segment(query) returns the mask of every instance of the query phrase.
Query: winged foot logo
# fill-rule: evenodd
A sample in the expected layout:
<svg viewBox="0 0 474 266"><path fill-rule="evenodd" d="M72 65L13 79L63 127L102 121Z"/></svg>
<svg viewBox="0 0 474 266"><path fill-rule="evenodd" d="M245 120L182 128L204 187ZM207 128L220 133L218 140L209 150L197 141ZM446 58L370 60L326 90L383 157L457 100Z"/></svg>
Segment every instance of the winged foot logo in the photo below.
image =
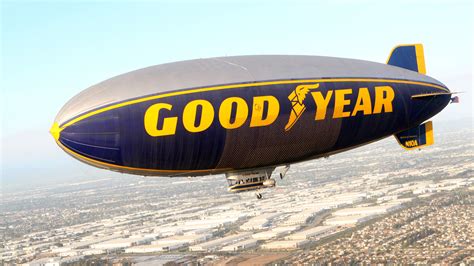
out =
<svg viewBox="0 0 474 266"><path fill-rule="evenodd" d="M300 85L295 88L295 89L288 97L292 105L292 109L290 115L289 120L285 127L285 131L289 131L301 116L306 109L306 107L303 102L305 99L310 90L319 88L319 82L318 84L306 85Z"/></svg>

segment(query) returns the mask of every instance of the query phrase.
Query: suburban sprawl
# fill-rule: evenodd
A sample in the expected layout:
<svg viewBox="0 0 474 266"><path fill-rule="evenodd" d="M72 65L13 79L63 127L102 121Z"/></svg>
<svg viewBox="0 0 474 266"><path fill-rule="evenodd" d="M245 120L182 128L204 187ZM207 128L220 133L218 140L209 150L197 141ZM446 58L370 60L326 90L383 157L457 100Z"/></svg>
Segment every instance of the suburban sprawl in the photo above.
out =
<svg viewBox="0 0 474 266"><path fill-rule="evenodd" d="M472 128L444 130L443 134L435 135L436 145L417 151L405 151L390 138L341 154L293 165L283 181L275 174L277 188L262 190L263 199L257 200L253 191L236 194L228 193L224 176L210 176L191 178L152 178L129 176L107 177L108 172L98 178L22 191L4 193L1 205L0 233L3 238L0 253L2 264L49 265L95 263L133 263L139 265L174 263L231 264L247 263L258 264L274 263L279 264L349 264L353 263L368 264L474 264L474 145Z"/></svg>

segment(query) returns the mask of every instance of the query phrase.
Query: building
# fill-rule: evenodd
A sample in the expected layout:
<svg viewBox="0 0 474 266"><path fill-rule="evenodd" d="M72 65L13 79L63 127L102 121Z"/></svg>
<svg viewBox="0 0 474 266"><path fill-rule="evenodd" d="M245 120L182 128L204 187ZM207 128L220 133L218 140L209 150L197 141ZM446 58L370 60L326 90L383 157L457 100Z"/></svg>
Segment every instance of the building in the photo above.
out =
<svg viewBox="0 0 474 266"><path fill-rule="evenodd" d="M146 237L137 236L133 237L125 238L120 238L114 239L99 243L89 246L93 249L97 249L114 250L130 247L136 245L144 244L146 243L150 243L154 238L150 237Z"/></svg>
<svg viewBox="0 0 474 266"><path fill-rule="evenodd" d="M155 244L174 243L185 243L186 245L190 245L199 243L205 241L213 236L211 235L213 234L203 234L201 235L197 234L193 234L191 235L185 235L173 236L156 240L151 242L151 244Z"/></svg>
<svg viewBox="0 0 474 266"><path fill-rule="evenodd" d="M322 210L322 209L317 208L319 209L307 209L297 213L293 214L288 217L283 221L279 224L288 226L295 225L303 225L310 219L314 217L319 214Z"/></svg>
<svg viewBox="0 0 474 266"><path fill-rule="evenodd" d="M300 228L300 226L282 226L280 227L276 227L270 230L265 231L256 233L252 235L252 238L259 240L266 240L283 236L288 234Z"/></svg>
<svg viewBox="0 0 474 266"><path fill-rule="evenodd" d="M239 251L251 248L258 246L257 245L258 240L254 239L246 239L226 246L221 249L221 251Z"/></svg>
<svg viewBox="0 0 474 266"><path fill-rule="evenodd" d="M301 240L308 239L319 236L326 235L336 229L336 226L328 225L324 226L319 226L308 229L303 231L297 232L287 236L286 239L291 240Z"/></svg>
<svg viewBox="0 0 474 266"><path fill-rule="evenodd" d="M246 239L250 237L251 233L238 233L240 234L236 234L221 238L206 242L191 246L189 249L191 251L214 251L219 249L224 246Z"/></svg>
<svg viewBox="0 0 474 266"><path fill-rule="evenodd" d="M368 207L359 207L342 209L334 212L332 216L341 216L360 215L375 215L389 213L387 212L393 211L401 207L401 204L391 204L389 205L370 206Z"/></svg>
<svg viewBox="0 0 474 266"><path fill-rule="evenodd" d="M136 258L133 264L134 265L139 266L156 265L154 266L170 265L168 264L175 265L187 265L190 261L191 263L192 257L187 256L179 254L162 254L164 255L154 256L145 256L138 258Z"/></svg>
<svg viewBox="0 0 474 266"><path fill-rule="evenodd" d="M376 217L376 215L372 215L362 214L360 215L340 216L338 216L328 219L323 223L326 225L331 225L335 226L348 225L353 225L367 221L375 217Z"/></svg>
<svg viewBox="0 0 474 266"><path fill-rule="evenodd" d="M263 249L268 249L272 250L279 249L296 249L301 247L309 242L308 240L285 240L281 241L275 241L263 244L261 247Z"/></svg>
<svg viewBox="0 0 474 266"><path fill-rule="evenodd" d="M270 225L272 220L277 217L281 215L281 213L262 213L264 214L259 215L248 220L247 222L240 226L240 229L246 231L256 230L260 230L268 228Z"/></svg>
<svg viewBox="0 0 474 266"><path fill-rule="evenodd" d="M53 257L43 258L31 261L28 263L22 265L31 266L58 266L63 265L69 263L73 263L78 261L84 258L84 256L73 256L71 257L63 258L57 257Z"/></svg>
<svg viewBox="0 0 474 266"><path fill-rule="evenodd" d="M187 244L183 242L178 242L174 243L159 243L155 244L145 245L136 246L128 248L125 249L125 253L142 253L163 252L175 250L176 250L186 246Z"/></svg>

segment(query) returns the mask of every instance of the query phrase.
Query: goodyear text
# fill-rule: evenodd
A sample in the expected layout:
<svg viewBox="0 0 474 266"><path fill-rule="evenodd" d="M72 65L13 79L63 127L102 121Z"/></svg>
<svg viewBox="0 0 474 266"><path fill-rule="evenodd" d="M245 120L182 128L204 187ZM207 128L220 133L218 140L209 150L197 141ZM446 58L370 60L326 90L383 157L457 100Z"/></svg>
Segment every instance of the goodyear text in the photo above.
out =
<svg viewBox="0 0 474 266"><path fill-rule="evenodd" d="M173 105L166 103L157 103L150 106L146 111L144 117L144 128L148 135L155 137L174 135L179 122L190 133L203 132L211 126L216 118L222 127L230 130L239 128L248 123L248 127L262 127L270 125L276 121L280 114L280 101L274 96L268 95L255 96L250 103L240 97L228 97L222 101L216 110L209 100L201 99L192 100L185 105L180 116L170 116L169 111L173 110ZM322 91L317 89L319 84L312 85L300 85L289 97L292 110L285 131L289 131L306 108L303 102L306 97L301 95L310 92L316 108L314 115L314 120L335 119L344 118L360 114L367 115L392 112L395 93L391 86L374 86L375 96L373 102L369 93L369 88L365 87L359 88L355 102L351 102L350 97L353 93L353 88ZM327 108L332 100L334 104L332 109Z"/></svg>

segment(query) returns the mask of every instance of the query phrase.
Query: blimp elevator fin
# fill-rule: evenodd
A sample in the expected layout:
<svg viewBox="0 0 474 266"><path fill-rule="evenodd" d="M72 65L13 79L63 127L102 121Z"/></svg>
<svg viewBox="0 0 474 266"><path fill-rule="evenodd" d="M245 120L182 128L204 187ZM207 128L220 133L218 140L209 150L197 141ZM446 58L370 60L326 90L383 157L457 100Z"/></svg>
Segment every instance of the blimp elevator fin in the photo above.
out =
<svg viewBox="0 0 474 266"><path fill-rule="evenodd" d="M426 70L425 63L423 45L421 44L411 44L407 45L401 45L394 47L387 61L387 64L403 68L424 74L426 74Z"/></svg>
<svg viewBox="0 0 474 266"><path fill-rule="evenodd" d="M428 122L398 133L394 135L400 145L404 148L408 150L417 149L434 144L433 129L432 121L428 121Z"/></svg>

